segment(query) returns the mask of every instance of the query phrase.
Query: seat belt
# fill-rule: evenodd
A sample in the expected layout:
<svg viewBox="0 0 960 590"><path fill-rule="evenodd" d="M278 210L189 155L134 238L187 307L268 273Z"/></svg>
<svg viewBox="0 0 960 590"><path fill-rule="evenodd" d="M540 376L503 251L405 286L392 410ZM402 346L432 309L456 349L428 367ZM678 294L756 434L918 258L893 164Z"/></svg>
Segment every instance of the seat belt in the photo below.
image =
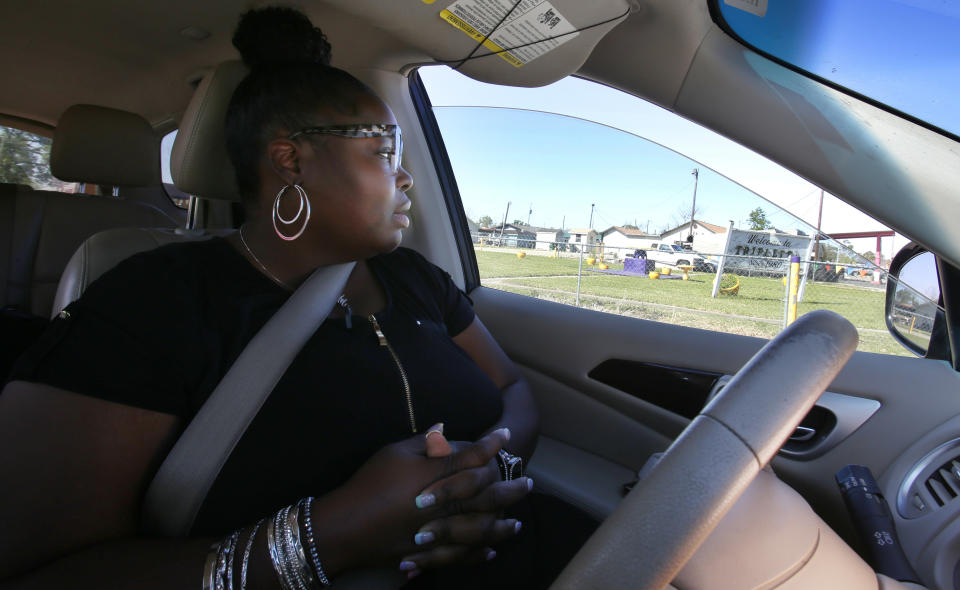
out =
<svg viewBox="0 0 960 590"><path fill-rule="evenodd" d="M164 461L147 490L142 514L144 527L149 532L166 536L187 536L209 490L232 451L292 361L306 342L329 315L356 263L352 262L317 268L253 337L189 424Z"/></svg>

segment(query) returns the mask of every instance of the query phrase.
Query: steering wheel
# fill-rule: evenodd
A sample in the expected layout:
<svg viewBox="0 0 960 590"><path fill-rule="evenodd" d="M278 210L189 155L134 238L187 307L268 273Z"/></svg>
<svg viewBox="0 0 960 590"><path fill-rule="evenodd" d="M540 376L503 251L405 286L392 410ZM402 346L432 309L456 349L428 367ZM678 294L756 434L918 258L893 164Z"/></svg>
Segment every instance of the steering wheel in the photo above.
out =
<svg viewBox="0 0 960 590"><path fill-rule="evenodd" d="M858 339L856 330L847 320L832 312L821 310L805 314L761 349L683 431L652 470L619 505L570 562L552 586L550 590L571 590L619 588L661 589L670 583L755 477L774 456L853 353Z"/></svg>

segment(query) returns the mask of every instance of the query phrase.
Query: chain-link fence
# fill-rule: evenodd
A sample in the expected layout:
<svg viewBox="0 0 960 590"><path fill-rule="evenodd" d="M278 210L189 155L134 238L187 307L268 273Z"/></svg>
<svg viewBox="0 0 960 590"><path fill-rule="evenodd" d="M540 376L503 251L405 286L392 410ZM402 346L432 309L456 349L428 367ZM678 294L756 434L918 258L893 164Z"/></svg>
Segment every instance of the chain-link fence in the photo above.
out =
<svg viewBox="0 0 960 590"><path fill-rule="evenodd" d="M736 255L690 250L670 253L669 258L652 249L569 242L477 235L474 241L482 282L486 286L606 312L717 331L770 338L783 328L789 299L788 286L789 259L781 257ZM831 309L853 322L861 334L860 350L893 354L910 354L888 334L884 318L884 295L885 271L868 263L841 265L801 258L797 308L799 315L814 309Z"/></svg>

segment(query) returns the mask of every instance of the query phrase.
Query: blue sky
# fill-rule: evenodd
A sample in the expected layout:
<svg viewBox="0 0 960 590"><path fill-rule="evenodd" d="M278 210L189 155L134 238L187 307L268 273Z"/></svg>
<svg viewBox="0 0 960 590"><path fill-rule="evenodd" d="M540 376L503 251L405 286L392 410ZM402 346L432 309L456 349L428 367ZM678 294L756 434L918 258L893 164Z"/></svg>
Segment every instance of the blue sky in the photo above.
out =
<svg viewBox="0 0 960 590"><path fill-rule="evenodd" d="M679 213L688 214L692 202L695 180L692 171L697 168L698 218L725 226L731 218L737 223L746 219L751 209L767 205L753 194L678 153L625 132L578 119L540 112L484 107L438 107L434 110L445 137L468 215L476 219L486 214L500 221L508 201L512 202L510 219L526 220L531 207L530 224L547 227L585 227L589 222L590 204L596 204L594 227L599 229L628 222L658 232L673 226ZM777 220L786 227L796 227L798 221L780 215ZM774 208L766 206L771 216Z"/></svg>

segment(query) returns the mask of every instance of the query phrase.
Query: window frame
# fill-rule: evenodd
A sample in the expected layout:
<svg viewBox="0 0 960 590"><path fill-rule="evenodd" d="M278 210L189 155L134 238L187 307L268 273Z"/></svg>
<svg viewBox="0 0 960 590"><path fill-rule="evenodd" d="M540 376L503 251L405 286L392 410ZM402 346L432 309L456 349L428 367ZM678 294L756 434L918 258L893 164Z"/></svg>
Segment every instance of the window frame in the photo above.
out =
<svg viewBox="0 0 960 590"><path fill-rule="evenodd" d="M464 290L468 294L481 285L479 269L461 196L449 156L424 83L415 68L408 76L408 84L411 100L418 117L423 135L430 153L435 173L440 186L460 259L465 281Z"/></svg>

